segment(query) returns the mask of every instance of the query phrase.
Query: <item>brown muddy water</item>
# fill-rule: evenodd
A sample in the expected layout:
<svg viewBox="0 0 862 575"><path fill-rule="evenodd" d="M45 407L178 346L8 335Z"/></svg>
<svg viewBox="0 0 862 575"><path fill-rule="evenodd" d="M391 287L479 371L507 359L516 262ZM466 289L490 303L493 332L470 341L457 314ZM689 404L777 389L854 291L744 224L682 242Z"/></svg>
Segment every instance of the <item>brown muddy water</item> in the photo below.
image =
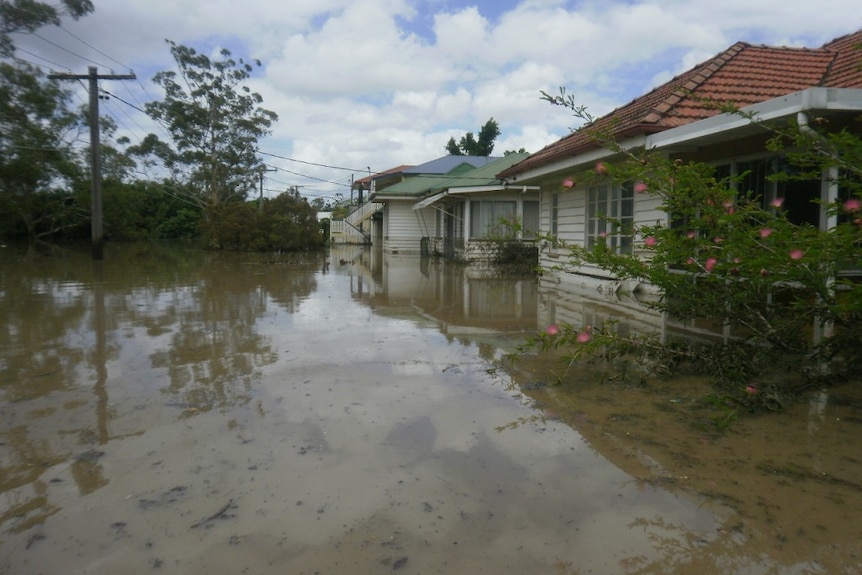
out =
<svg viewBox="0 0 862 575"><path fill-rule="evenodd" d="M496 362L531 334L558 320L593 324L610 315L632 330L677 328L619 306L606 294L589 300L543 281L483 278L471 270L353 247L310 258L216 254L161 246L107 246L104 263L92 263L86 249L27 256L9 246L0 253L0 573L19 574L383 574L724 574L862 573L862 395L857 384L819 391L780 414L741 417L721 434L714 422L724 414L701 401L707 384L687 377L632 386L581 366L569 371L563 386L550 386L561 366L547 357L528 356L512 370Z"/></svg>

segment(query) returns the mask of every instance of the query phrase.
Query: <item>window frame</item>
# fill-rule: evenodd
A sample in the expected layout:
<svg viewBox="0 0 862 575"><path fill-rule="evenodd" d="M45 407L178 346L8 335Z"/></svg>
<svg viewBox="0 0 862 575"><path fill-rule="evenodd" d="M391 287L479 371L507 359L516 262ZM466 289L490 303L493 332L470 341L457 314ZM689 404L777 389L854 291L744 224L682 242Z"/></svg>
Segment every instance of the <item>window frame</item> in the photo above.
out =
<svg viewBox="0 0 862 575"><path fill-rule="evenodd" d="M586 211L585 246L589 249L601 244L609 246L614 252L622 254L633 254L633 239L631 234L634 224L634 188L632 184L615 185L608 182L601 182L589 186L586 191Z"/></svg>

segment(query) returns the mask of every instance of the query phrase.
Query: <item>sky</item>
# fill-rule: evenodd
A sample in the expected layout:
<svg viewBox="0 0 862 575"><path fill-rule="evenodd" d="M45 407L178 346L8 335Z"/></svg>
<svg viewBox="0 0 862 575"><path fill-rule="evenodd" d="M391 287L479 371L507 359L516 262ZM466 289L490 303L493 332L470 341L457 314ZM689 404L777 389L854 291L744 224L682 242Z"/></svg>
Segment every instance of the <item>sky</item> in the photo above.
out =
<svg viewBox="0 0 862 575"><path fill-rule="evenodd" d="M261 157L273 171L266 174L265 193L271 197L294 185L308 198L350 197L350 181L404 164L417 165L445 155L448 139L477 131L493 116L501 130L493 155L522 148L534 153L579 125L569 112L540 100L540 92L557 93L562 86L595 117L605 114L741 41L757 44L818 47L830 40L862 28L862 7L858 0L823 0L803 3L774 0L506 0L93 0L96 12L78 21L65 20L60 27L45 27L33 35L14 35L21 57L48 71L81 74L96 65L100 74L136 74L137 81L102 81L99 86L115 96L100 102L101 113L115 119L120 133L136 143L150 132L166 138L164 130L140 112L145 102L163 98L161 88L151 82L156 71L175 69L166 38L215 57L225 47L237 58L262 62L247 85L264 98L262 106L280 115L271 134L259 142Z"/></svg>

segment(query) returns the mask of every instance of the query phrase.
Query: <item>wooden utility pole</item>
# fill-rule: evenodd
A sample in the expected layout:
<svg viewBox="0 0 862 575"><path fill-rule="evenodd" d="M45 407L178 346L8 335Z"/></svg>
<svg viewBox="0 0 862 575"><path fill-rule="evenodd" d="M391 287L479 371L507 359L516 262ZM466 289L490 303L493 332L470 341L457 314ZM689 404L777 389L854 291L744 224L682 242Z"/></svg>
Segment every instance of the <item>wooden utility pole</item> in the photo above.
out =
<svg viewBox="0 0 862 575"><path fill-rule="evenodd" d="M101 182L101 160L99 126L99 105L98 80L135 80L137 76L133 74L121 75L99 75L95 66L89 66L87 75L63 74L49 74L48 79L65 80L89 80L89 114L91 157L91 223L92 259L97 260L102 260L104 239L103 228L103 208Z"/></svg>

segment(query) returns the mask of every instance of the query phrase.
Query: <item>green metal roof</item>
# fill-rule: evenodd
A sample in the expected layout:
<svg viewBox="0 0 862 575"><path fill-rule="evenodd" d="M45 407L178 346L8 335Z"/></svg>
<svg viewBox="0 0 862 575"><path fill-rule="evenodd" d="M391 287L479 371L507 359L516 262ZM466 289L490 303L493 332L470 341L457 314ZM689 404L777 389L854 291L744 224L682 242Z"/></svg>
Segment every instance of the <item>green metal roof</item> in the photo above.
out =
<svg viewBox="0 0 862 575"><path fill-rule="evenodd" d="M483 186L501 183L495 176L505 169L526 158L530 154L522 153L515 153L503 157L478 168L475 168L466 162L454 168L444 175L415 175L382 190L378 195L388 197L401 197L415 199L445 190L460 187Z"/></svg>

